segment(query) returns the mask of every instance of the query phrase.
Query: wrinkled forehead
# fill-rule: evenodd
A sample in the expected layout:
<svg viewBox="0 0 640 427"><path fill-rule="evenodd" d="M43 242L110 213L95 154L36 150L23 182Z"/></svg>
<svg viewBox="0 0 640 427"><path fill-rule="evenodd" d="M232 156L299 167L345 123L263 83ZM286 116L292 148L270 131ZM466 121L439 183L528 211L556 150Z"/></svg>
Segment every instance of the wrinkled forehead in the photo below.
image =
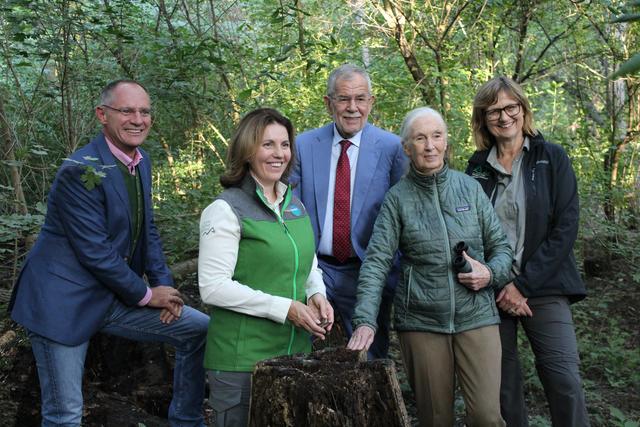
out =
<svg viewBox="0 0 640 427"><path fill-rule="evenodd" d="M365 78L358 74L352 74L348 75L342 76L336 80L335 89L335 95L348 95L352 94L359 95L370 95L370 91L367 82Z"/></svg>

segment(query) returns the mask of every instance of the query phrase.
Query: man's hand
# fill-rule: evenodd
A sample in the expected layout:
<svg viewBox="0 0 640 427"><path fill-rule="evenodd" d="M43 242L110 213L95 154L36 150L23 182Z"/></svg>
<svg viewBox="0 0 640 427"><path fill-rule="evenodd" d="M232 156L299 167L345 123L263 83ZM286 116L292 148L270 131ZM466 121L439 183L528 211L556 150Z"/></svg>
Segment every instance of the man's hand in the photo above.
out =
<svg viewBox="0 0 640 427"><path fill-rule="evenodd" d="M373 341L375 335L375 331L369 326L365 325L359 325L356 329L352 335L347 345L347 349L354 350L368 350Z"/></svg>
<svg viewBox="0 0 640 427"><path fill-rule="evenodd" d="M184 302L181 297L180 292L174 288L169 286L161 286L151 287L152 296L148 304L149 307L159 308L163 309L160 316L162 323L168 323L180 317ZM173 317L169 318L169 313Z"/></svg>
<svg viewBox="0 0 640 427"><path fill-rule="evenodd" d="M178 319L181 314L183 306L178 304L175 304L174 309L174 311L178 311L178 316L176 316L170 311L166 308L161 309L160 318L161 322L165 324L169 324Z"/></svg>
<svg viewBox="0 0 640 427"><path fill-rule="evenodd" d="M332 306L322 294L316 293L309 299L307 303L310 308L314 311L315 316L319 318L320 322L319 326L324 328L326 330L327 334L332 328L334 320L334 314Z"/></svg>
<svg viewBox="0 0 640 427"><path fill-rule="evenodd" d="M499 308L513 316L525 316L532 317L533 313L527 303L527 298L524 297L513 283L512 281L500 291L496 300Z"/></svg>
<svg viewBox="0 0 640 427"><path fill-rule="evenodd" d="M297 301L292 301L286 318L291 321L295 326L303 328L313 335L323 340L325 339L326 330L320 326L321 322L319 316L315 313L313 308Z"/></svg>
<svg viewBox="0 0 640 427"><path fill-rule="evenodd" d="M462 254L472 268L472 271L468 273L458 273L458 281L472 291L477 291L487 286L491 278L491 274L487 266L468 256L464 250Z"/></svg>

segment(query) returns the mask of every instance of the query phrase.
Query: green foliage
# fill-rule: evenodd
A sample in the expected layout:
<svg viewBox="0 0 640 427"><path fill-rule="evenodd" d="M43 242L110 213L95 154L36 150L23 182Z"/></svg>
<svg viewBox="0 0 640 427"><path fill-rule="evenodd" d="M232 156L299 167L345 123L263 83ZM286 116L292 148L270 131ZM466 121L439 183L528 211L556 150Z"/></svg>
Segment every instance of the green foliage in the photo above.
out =
<svg viewBox="0 0 640 427"><path fill-rule="evenodd" d="M640 424L637 420L635 421L627 418L627 416L619 409L611 405L610 410L611 417L614 422L613 425L617 427L636 427L640 426Z"/></svg>
<svg viewBox="0 0 640 427"><path fill-rule="evenodd" d="M43 213L31 215L32 214L24 215L15 214L7 215L0 215L0 255L13 253L14 248L6 245L6 244L22 238L24 235L31 234L37 231L44 221L44 206L41 203L37 208L42 210Z"/></svg>
<svg viewBox="0 0 640 427"><path fill-rule="evenodd" d="M609 78L612 80L638 73L640 70L640 52L638 52L620 66ZM612 20L612 23L640 22L640 13L627 12ZM635 6L640 6L639 1L630 1L626 7L629 9Z"/></svg>

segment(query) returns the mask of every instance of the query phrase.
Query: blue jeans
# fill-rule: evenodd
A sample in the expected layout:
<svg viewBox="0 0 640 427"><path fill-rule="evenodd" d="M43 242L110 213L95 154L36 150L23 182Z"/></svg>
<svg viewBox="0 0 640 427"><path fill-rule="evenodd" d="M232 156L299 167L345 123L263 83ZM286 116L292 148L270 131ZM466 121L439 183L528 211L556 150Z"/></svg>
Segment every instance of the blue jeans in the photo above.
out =
<svg viewBox="0 0 640 427"><path fill-rule="evenodd" d="M159 309L150 308L128 307L116 300L105 317L101 332L143 342L159 342L171 344L176 347L173 389L173 396L169 409L169 423L171 427L204 426L202 407L204 398L205 374L203 364L204 350L209 317L193 308L185 306L180 318L168 325L161 323ZM42 426L80 426L83 406L82 387L82 380L85 358L89 342L74 346L63 345L28 331L38 371L42 397Z"/></svg>

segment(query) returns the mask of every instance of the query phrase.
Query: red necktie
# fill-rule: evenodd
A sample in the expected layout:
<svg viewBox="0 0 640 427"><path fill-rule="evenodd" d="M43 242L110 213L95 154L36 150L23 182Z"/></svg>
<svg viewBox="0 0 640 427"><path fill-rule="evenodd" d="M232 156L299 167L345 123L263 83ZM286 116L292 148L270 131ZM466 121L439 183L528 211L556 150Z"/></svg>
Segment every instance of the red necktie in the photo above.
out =
<svg viewBox="0 0 640 427"><path fill-rule="evenodd" d="M341 262L345 262L350 257L351 253L350 224L350 181L351 177L349 160L347 151L352 142L346 140L341 140L341 152L337 163L334 196L333 223L333 256Z"/></svg>

